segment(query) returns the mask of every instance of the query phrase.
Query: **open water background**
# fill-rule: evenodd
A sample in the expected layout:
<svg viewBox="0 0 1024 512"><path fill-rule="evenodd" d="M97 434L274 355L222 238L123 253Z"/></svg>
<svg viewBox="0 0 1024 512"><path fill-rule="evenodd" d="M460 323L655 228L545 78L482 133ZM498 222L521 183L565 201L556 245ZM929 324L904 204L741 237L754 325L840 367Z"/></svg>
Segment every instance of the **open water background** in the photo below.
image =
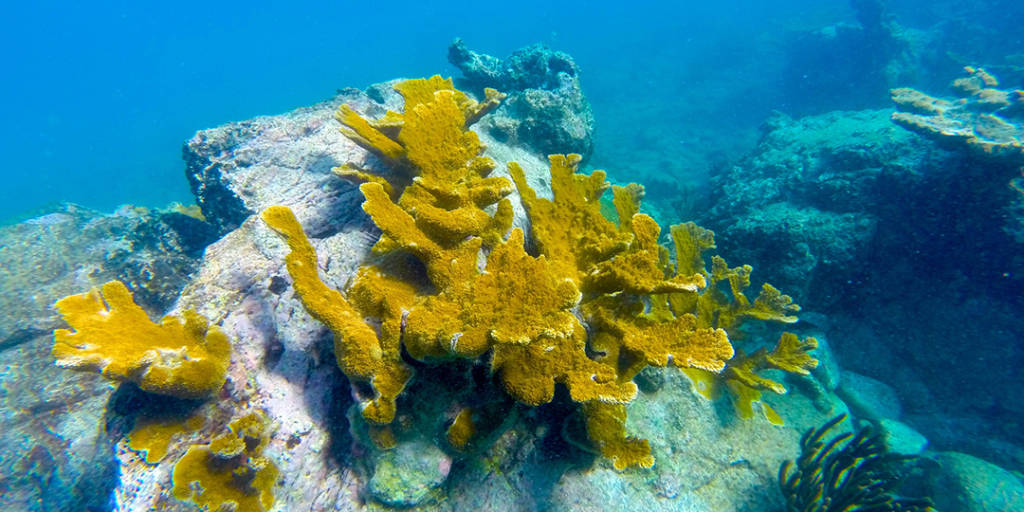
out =
<svg viewBox="0 0 1024 512"><path fill-rule="evenodd" d="M699 101L679 95L696 76L722 89L747 90L751 83L739 83L729 69L770 53L785 34L851 18L847 1L797 2L540 2L483 3L458 0L441 3L405 2L203 2L189 0L173 2L17 2L6 6L0 24L5 122L0 124L3 186L0 190L0 222L10 222L41 211L50 203L68 201L107 211L123 203L150 206L191 201L180 158L180 147L196 130L260 115L280 113L331 97L338 87L362 87L392 78L458 74L446 61L446 46L458 35L474 50L502 57L521 47L538 41L571 54L583 69L583 86L595 109L600 137L595 164L613 168L629 164L600 158L650 150L653 141L614 137L623 123L673 124L692 133L735 122L755 126L765 108L735 114L742 119L675 119L673 103ZM666 108L631 111L629 104L642 97L664 99ZM670 155L681 136L661 148Z"/></svg>

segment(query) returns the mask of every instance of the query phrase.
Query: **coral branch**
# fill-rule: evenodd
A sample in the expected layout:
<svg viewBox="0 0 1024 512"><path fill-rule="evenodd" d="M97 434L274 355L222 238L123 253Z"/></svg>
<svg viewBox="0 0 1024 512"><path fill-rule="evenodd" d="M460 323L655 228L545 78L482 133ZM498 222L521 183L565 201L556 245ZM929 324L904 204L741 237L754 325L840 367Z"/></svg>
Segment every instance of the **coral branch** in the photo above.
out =
<svg viewBox="0 0 1024 512"><path fill-rule="evenodd" d="M955 80L952 85L960 99L946 100L932 97L914 89L900 88L891 90L891 96L899 111L892 114L891 119L896 124L952 148L965 148L976 154L1002 161L1015 166L1024 165L1024 91L997 89L998 80L981 68L965 67L968 77Z"/></svg>
<svg viewBox="0 0 1024 512"><path fill-rule="evenodd" d="M135 304L130 291L119 281L111 281L85 294L69 296L56 302L55 307L72 328L55 330L52 353L58 366L79 370L98 371L109 379L135 382L144 391L183 398L200 398L214 393L224 385L231 348L228 338L215 326L209 326L207 320L192 310L183 312L184 320L174 316L164 317L160 324L152 323L142 308Z"/></svg>
<svg viewBox="0 0 1024 512"><path fill-rule="evenodd" d="M269 226L285 237L291 251L286 258L287 269L292 277L296 293L311 316L324 323L333 332L335 353L340 369L351 379L370 382L376 392L376 396L362 404L364 418L376 423L388 423L393 420L395 412L395 398L402 392L413 371L402 362L398 347L384 347L374 330L364 322L363 317L339 292L326 286L319 277L316 253L291 211L285 207L275 206L263 211L262 218Z"/></svg>

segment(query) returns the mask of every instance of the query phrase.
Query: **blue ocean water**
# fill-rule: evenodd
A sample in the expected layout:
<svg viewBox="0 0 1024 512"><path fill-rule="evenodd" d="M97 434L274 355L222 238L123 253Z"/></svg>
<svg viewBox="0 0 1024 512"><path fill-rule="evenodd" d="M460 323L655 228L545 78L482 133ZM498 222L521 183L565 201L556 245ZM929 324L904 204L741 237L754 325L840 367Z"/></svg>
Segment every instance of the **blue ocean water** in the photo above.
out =
<svg viewBox="0 0 1024 512"><path fill-rule="evenodd" d="M1024 510L1024 408L1018 400L1024 351L1024 3L1002 0L947 1L883 0L672 2L520 2L496 5L457 0L443 4L326 2L45 3L8 5L0 22L5 123L1 123L0 262L0 505L53 511L47 503L88 504L93 511L160 498L160 506L192 507L168 496L171 460L151 472L124 446L127 433L153 416L203 409L221 431L245 409L310 413L301 419L270 417L275 433L266 454L293 471L302 456L326 467L330 507L358 509L365 502L416 501L379 474L408 472L434 489L417 504L431 510L478 508L521 510L617 509L716 510L715 503L738 510L781 510L784 497L773 485L778 461L797 458L799 433L842 413L883 433L887 449L917 456L905 492L950 507L970 502L973 510ZM348 382L333 362L327 334L310 343L287 321L305 315L277 309L288 300L298 309L286 271L269 277L244 246L237 262L202 265L203 250L238 225L205 224L187 215L124 209L105 220L62 203L110 212L125 204L155 208L196 201L186 179L181 145L198 131L316 104L344 90L399 78L461 75L447 59L448 47L457 36L476 52L504 58L535 42L572 56L594 115L593 150L582 170L607 169L610 182L645 184L644 211L662 224L662 244L671 247L667 226L692 220L715 231L716 250L741 277L752 264L750 301L767 281L804 307L793 325L728 329L734 347L750 353L771 349L783 327L818 340L819 368L809 377L780 377L790 394L755 400L754 419L740 420L743 408L687 402L690 381L652 371L635 377L642 397L631 405L627 433L649 437L658 461L653 470L616 473L588 442L576 404L561 383L551 404L528 408L501 394L480 365L432 366L404 354L420 380L400 398L396 432L420 443L401 443L394 460L368 446L387 436L364 426L354 412L369 389ZM116 276L153 318L173 307L186 283L206 270L230 301L210 301L226 328L256 336L240 346L232 363L280 385L280 392L260 389L260 407L214 399L199 404L161 401L129 384L114 391L96 375L60 370L52 363L53 330L65 325L52 308L55 300ZM457 410L443 399L467 402L504 420L468 455L453 450L432 414L454 425ZM315 509L308 478L291 474L282 501ZM954 127L919 126L929 104L953 111ZM314 226L316 243L352 227L332 218ZM319 254L325 272L356 263ZM232 381L218 398L244 396L251 389ZM479 387L484 398L459 395L458 385ZM353 252L358 243L340 237L331 242ZM722 282L718 292L731 301L739 293ZM771 406L785 419L786 426L771 425ZM693 488L708 466L720 472ZM314 391L295 399L296 381ZM428 472L402 456L428 460ZM670 395L684 406L658 404ZM175 457L188 448L180 437Z"/></svg>
<svg viewBox="0 0 1024 512"><path fill-rule="evenodd" d="M460 36L475 49L502 57L525 45L540 42L573 55L583 69L586 91L608 131L638 96L686 102L680 95L689 79L707 79L722 57L737 58L781 30L845 17L850 9L842 2L767 4L739 1L720 6L693 2L653 2L642 4L526 1L497 8L459 0L435 5L392 3L385 7L353 2L314 2L289 5L266 2L185 2L152 5L127 2L76 3L72 2L18 3L7 6L0 37L5 48L1 94L10 100L0 136L7 185L0 191L0 219L13 219L56 202L68 201L107 211L123 203L152 206L191 201L180 162L180 145L197 130L258 115L277 114L328 98L342 87L362 87L392 78L456 74L445 58L448 43ZM624 121L641 125L665 122L668 112L648 111ZM609 140L609 144L635 148L635 141Z"/></svg>

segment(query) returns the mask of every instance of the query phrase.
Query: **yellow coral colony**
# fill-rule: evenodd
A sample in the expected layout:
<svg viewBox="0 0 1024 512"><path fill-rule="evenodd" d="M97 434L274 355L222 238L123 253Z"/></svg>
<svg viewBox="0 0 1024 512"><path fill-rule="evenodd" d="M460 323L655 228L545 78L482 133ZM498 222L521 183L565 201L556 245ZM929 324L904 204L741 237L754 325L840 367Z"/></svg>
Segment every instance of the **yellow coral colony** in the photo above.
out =
<svg viewBox="0 0 1024 512"><path fill-rule="evenodd" d="M364 266L345 296L325 286L317 274L316 254L289 209L275 206L262 213L267 224L286 237L291 251L286 261L297 293L307 310L333 330L340 368L351 378L370 382L377 395L363 403L363 417L376 424L388 424L394 417L394 401L412 373L399 357L402 347L416 359L474 358L489 354L491 367L508 393L523 404L540 405L552 399L556 382L566 386L572 399L583 404L588 434L596 447L620 469L654 464L647 441L630 437L625 433L626 405L638 392L632 378L646 366L667 366L721 373L734 354L727 332L744 317L788 321L794 308L787 298L768 286L753 305L734 290L732 303L717 288L717 280L749 284L749 266L731 273L719 268L710 274L705 271L701 251L714 246L712 233L692 225L672 227L678 262L672 266L667 250L658 244L661 229L651 217L638 213L642 186L614 187L613 199L619 219L618 225L602 216L600 198L608 187L600 170L589 177L576 173L580 155L551 155L552 200L542 199L526 184L525 173L515 162L507 165L530 218L539 257L524 251L524 233L511 229L512 209L506 196L513 191L508 179L489 176L496 164L480 154L484 148L468 126L498 103L503 95L489 89L485 102L477 103L437 76L426 80L410 80L394 86L406 101L404 114L389 112L377 121L367 121L346 105L338 109L343 134L381 158L395 172L391 181L352 166L335 169L340 176L362 182L363 208L383 233L373 251L380 253L402 250L422 260L433 291L427 295L376 266ZM454 443L463 443L463 424L456 422ZM779 361L792 358L777 349Z"/></svg>
<svg viewBox="0 0 1024 512"><path fill-rule="evenodd" d="M724 329L700 328L694 315L687 311L671 312L665 294L674 293L696 294L706 283L701 273L681 265L676 272L669 268L667 251L656 242L661 231L654 219L638 212L639 186L614 188L614 201L620 220L618 227L600 213L600 197L608 186L601 171L588 177L576 173L580 155L551 155L553 200L541 199L526 185L525 174L517 164L510 163L509 168L532 222L534 235L541 253L559 264L581 287L583 292L582 311L591 328L593 349L604 354L597 359L613 371L618 382L628 383L645 366L695 367L717 372L734 353ZM599 400L583 405L588 434L600 450L619 470L634 465L650 467L654 462L647 442L629 437L625 432L626 411L622 401ZM644 313L649 304L651 313Z"/></svg>
<svg viewBox="0 0 1024 512"><path fill-rule="evenodd" d="M144 461L148 464L158 464L167 454L173 437L177 435L196 431L204 425L206 419L201 415L195 415L184 421L177 417L165 418L137 418L135 427L128 436L128 448L144 456Z"/></svg>
<svg viewBox="0 0 1024 512"><path fill-rule="evenodd" d="M172 493L175 498L192 501L205 511L229 510L258 512L270 509L274 504L273 488L276 483L279 472L271 460L263 456L262 452L269 439L269 429L266 418L260 413L251 413L229 424L230 431L214 439L207 445L196 445L191 447L175 466L172 475L173 486Z"/></svg>
<svg viewBox="0 0 1024 512"><path fill-rule="evenodd" d="M473 419L473 411L469 408L463 408L456 416L452 423L449 427L446 434L447 439L452 446L460 450L465 448L475 434L475 425Z"/></svg>
<svg viewBox="0 0 1024 512"><path fill-rule="evenodd" d="M388 423L394 418L395 408L394 401L411 375L411 369L401 361L396 333L392 344L363 321L364 316L337 291L326 286L319 278L316 254L291 211L284 207L270 207L261 216L271 227L286 237L291 251L285 260L296 292L311 315L327 325L334 334L336 359L340 368L351 380L371 382L377 396L363 403L363 414L369 420L378 423ZM392 298L402 295L396 292ZM383 335L389 330L382 329Z"/></svg>
<svg viewBox="0 0 1024 512"><path fill-rule="evenodd" d="M200 398L218 391L225 383L231 347L226 335L200 315L190 310L183 312L184 320L174 316L165 316L159 325L151 321L143 309L134 303L130 291L120 281L112 281L87 293L67 297L56 302L55 307L72 329L55 329L52 353L58 366L79 370L96 371L113 380L135 382L143 391L183 398Z"/></svg>
<svg viewBox="0 0 1024 512"><path fill-rule="evenodd" d="M684 372L694 383L695 389L709 399L716 394L719 384L724 384L731 396L738 415L746 420L753 417L754 403L759 402L766 418L773 424L782 425L783 419L761 399L761 391L766 390L779 394L787 393L782 384L757 374L762 369L776 369L806 376L819 362L807 353L817 347L817 340L811 336L802 340L792 333L784 333L771 353L762 348L749 356L740 351L728 361L725 370L715 375L699 368L685 368ZM690 310L695 311L699 326L713 326L727 330L735 329L745 319L793 323L798 319L792 315L800 309L790 298L766 282L752 304L744 292L750 284L751 266L730 268L722 257L712 256L712 272L707 276L709 284L706 290L696 298L675 293L668 296L669 302L675 311ZM700 253L714 246L713 233L691 223L672 227L678 262L693 261L692 265L701 265ZM728 283L728 295L719 289L719 283Z"/></svg>
<svg viewBox="0 0 1024 512"><path fill-rule="evenodd" d="M773 424L781 425L784 421L776 412L761 400L761 390L767 390L779 394L786 394L786 388L780 383L757 374L758 369L775 369L802 375L806 375L819 363L807 353L817 347L817 340L812 337L801 340L794 334L786 332L781 336L776 346L771 352L761 349L748 356L740 352L734 359L729 361L721 377L732 396L735 409L740 417L748 419L753 416L753 402L760 402L765 417Z"/></svg>

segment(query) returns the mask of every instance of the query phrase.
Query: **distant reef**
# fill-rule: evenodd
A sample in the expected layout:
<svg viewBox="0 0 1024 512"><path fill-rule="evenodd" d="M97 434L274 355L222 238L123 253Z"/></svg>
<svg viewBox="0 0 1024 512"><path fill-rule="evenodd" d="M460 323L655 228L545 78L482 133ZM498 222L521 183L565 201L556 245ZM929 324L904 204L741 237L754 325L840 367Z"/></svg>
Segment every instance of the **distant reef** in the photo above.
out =
<svg viewBox="0 0 1024 512"><path fill-rule="evenodd" d="M934 449L963 450L1013 469L1024 469L1024 440L1012 419L1024 414L1020 401L993 390L1017 385L1024 348L1008 339L1006 334L1024 332L1024 322L1018 313L1024 293L1021 168L1014 137L987 139L985 130L972 130L971 121L1009 127L1015 118L984 119L1001 108L1013 108L1015 93L971 91L966 100L939 100L905 90L894 93L904 114L885 110L839 111L796 119L779 114L766 121L758 147L736 162L721 167L713 178L710 206L697 217L718 234L719 247L727 257L747 261L820 315L804 314L802 319L821 324L844 368L883 380L894 387L904 407L903 418L928 437ZM956 108L945 120L941 111L910 110L907 98ZM977 94L1004 102L971 108ZM978 135L972 139L959 135L961 131Z"/></svg>

